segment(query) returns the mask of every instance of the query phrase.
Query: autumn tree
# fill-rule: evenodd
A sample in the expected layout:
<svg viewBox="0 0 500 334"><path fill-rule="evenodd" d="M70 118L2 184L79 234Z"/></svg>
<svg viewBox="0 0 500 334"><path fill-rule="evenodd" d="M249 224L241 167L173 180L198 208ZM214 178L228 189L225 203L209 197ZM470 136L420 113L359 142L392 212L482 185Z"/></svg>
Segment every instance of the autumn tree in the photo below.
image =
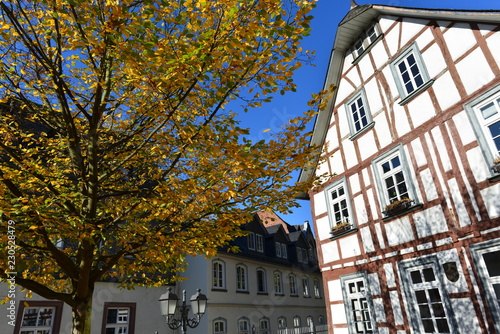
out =
<svg viewBox="0 0 500 334"><path fill-rule="evenodd" d="M172 279L167 273L178 271L186 254L213 255L220 246L241 233L238 227L249 220L249 214L261 210L285 212L295 205L294 194L311 186L291 183L290 173L300 167L315 153L304 130L313 115L312 110L293 120L268 141L251 142L247 131L236 120L237 111L256 109L273 94L296 89L291 76L307 55L298 44L308 32L314 0L175 0L20 0L0 2L0 95L0 209L2 216L1 246L5 249L7 242L6 226L8 219L16 223L16 283L46 298L61 300L73 309L73 333L89 333L92 296L95 282L111 278L130 286L138 284L158 286ZM7 268L7 251L1 251L2 268ZM242 110L230 110L227 106L230 101L239 106Z"/></svg>

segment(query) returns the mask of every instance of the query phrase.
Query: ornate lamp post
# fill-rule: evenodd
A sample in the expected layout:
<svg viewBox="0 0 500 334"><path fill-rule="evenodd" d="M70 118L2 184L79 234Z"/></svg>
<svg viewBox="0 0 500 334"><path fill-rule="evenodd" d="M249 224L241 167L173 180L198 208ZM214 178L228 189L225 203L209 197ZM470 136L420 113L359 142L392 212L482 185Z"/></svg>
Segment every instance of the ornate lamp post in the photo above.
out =
<svg viewBox="0 0 500 334"><path fill-rule="evenodd" d="M161 295L159 301L162 314L165 318L170 329L174 330L181 327L182 334L186 334L187 327L194 328L198 326L201 318L206 311L207 303L207 297L198 289L196 294L192 296L190 300L191 304L190 306L186 306L186 291L183 289L183 297L182 304L179 309L180 315L180 319L173 317L176 311L177 305L179 298L168 287L168 290L165 294ZM191 308L196 317L192 318L189 318L188 313Z"/></svg>

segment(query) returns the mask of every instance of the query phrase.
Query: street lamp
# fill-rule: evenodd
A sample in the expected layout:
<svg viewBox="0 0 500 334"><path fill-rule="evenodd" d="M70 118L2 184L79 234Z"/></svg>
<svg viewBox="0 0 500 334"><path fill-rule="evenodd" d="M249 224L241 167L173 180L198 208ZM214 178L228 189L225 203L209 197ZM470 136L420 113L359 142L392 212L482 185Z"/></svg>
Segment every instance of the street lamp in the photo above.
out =
<svg viewBox="0 0 500 334"><path fill-rule="evenodd" d="M180 315L180 319L174 318L173 317L176 311L177 305L179 298L172 292L170 286L165 294L161 295L159 301L162 314L165 318L170 329L174 330L182 327L182 334L186 334L187 327L193 328L197 327L203 314L205 313L207 305L207 297L198 289L196 294L192 296L190 300L191 304L190 306L186 306L186 291L183 289L183 297L182 304L179 309ZM189 318L188 313L191 308L196 317L194 318Z"/></svg>

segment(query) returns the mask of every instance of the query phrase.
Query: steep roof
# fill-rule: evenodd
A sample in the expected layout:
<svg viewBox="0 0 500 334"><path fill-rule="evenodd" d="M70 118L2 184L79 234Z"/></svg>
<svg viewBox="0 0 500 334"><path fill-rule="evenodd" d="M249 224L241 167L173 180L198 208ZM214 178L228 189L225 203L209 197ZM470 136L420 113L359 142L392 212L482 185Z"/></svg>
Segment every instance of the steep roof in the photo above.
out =
<svg viewBox="0 0 500 334"><path fill-rule="evenodd" d="M420 18L428 20L446 20L491 23L499 24L500 20L500 10L467 10L445 9L434 9L392 6L372 4L358 5L353 1L351 1L351 9L339 24L337 30L324 85L325 89L332 84L338 86L342 72L343 65L346 52L358 37L374 19L382 15L387 15L411 18ZM320 111L315 121L311 144L322 146L324 143L337 93L335 91L324 110ZM307 180L313 177L319 157L317 157L311 167L302 169L299 178L299 182ZM308 199L308 194L301 194L298 198Z"/></svg>

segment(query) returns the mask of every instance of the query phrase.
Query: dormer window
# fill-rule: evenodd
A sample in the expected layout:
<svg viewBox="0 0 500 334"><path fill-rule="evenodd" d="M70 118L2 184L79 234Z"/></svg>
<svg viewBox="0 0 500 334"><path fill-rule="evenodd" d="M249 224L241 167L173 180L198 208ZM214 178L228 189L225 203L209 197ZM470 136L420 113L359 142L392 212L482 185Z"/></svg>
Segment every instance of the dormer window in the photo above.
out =
<svg viewBox="0 0 500 334"><path fill-rule="evenodd" d="M352 49L352 53L354 58L354 62L356 62L368 51L372 48L375 43L383 36L380 31L380 29L376 23L373 23L368 29L363 32L353 45Z"/></svg>

